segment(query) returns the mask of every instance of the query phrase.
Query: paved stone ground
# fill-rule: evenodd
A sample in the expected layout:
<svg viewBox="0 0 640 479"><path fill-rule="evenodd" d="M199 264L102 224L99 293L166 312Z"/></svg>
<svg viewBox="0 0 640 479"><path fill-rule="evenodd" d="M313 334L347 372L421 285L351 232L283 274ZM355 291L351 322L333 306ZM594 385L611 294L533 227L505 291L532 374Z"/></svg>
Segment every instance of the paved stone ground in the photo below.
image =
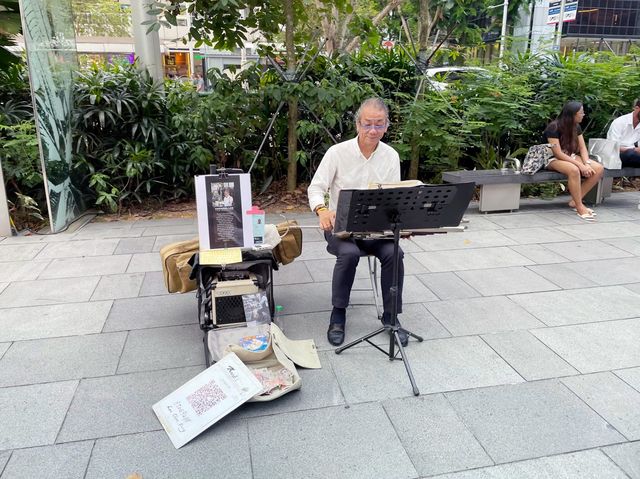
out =
<svg viewBox="0 0 640 479"><path fill-rule="evenodd" d="M520 213L481 215L471 207L467 233L403 241L406 258L404 325L425 337L424 343L410 342L408 353L422 396L414 398L401 362L392 363L367 344L335 356L325 339L332 263L319 232L306 229L303 256L276 273L276 300L284 306L286 334L294 338L315 338L324 369L302 371L303 389L270 404L246 405L178 451L173 448L150 406L203 369L204 362L194 294L168 295L164 289L158 251L163 244L195 236L195 220L185 219L89 224L74 232L57 235L0 239L0 478L121 478L138 471L145 479L162 478L457 478L640 478L640 213L637 193L618 193L598 208L598 223L586 224L565 206L566 197L552 202L525 201ZM348 340L378 327L372 305L349 308ZM353 301L372 302L369 293L354 293ZM366 284L366 268L360 265L357 282ZM301 222L314 223L312 215L301 215Z"/></svg>

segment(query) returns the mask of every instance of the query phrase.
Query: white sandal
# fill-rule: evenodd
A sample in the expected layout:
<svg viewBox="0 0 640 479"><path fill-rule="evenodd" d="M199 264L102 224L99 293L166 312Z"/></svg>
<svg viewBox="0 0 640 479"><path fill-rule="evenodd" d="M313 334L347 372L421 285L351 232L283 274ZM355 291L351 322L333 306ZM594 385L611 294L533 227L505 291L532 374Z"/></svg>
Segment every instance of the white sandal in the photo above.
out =
<svg viewBox="0 0 640 479"><path fill-rule="evenodd" d="M579 217L584 220L590 222L594 222L595 220L595 216L591 213L588 212L583 214L577 213L576 213L578 217Z"/></svg>

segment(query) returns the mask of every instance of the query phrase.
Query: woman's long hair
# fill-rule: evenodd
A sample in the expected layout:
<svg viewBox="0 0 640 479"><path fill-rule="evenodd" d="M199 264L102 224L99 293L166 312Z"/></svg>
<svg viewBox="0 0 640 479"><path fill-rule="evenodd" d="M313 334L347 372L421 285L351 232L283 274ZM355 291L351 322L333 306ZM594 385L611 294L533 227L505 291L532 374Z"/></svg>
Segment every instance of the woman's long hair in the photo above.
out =
<svg viewBox="0 0 640 479"><path fill-rule="evenodd" d="M575 116L578 111L583 107L583 103L576 101L569 101L564 105L560 114L552 123L557 129L559 136L559 140L561 148L565 153L570 155L574 153L578 150L578 139Z"/></svg>

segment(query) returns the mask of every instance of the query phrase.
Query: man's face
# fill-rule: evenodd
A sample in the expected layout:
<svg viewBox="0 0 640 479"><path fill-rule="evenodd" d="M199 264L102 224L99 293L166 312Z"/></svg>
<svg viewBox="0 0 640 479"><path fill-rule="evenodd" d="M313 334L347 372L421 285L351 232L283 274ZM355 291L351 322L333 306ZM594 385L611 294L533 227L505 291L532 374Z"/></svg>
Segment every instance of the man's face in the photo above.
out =
<svg viewBox="0 0 640 479"><path fill-rule="evenodd" d="M375 147L384 135L387 130L388 124L388 120L384 112L373 107L365 107L361 112L359 120L356 126L358 135L358 139L361 146L371 146Z"/></svg>
<svg viewBox="0 0 640 479"><path fill-rule="evenodd" d="M640 117L640 108L639 106L635 106L633 110L633 116L636 120L637 119Z"/></svg>

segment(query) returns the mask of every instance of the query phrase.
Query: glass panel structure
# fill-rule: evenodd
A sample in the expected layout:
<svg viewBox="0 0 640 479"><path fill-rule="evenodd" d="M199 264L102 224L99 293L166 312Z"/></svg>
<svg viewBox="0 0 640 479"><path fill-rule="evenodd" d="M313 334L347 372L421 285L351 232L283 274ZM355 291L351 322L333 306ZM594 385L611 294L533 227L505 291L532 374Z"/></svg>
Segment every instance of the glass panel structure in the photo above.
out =
<svg viewBox="0 0 640 479"><path fill-rule="evenodd" d="M70 0L21 0L22 23L28 62L33 101L48 204L51 232L58 232L80 214L82 209L80 191L74 184L71 173L72 153L73 76L77 68L77 59L74 26Z"/></svg>
<svg viewBox="0 0 640 479"><path fill-rule="evenodd" d="M617 39L640 38L640 0L579 0L577 16L575 22L565 23L563 30L563 35L573 37L591 37Z"/></svg>

